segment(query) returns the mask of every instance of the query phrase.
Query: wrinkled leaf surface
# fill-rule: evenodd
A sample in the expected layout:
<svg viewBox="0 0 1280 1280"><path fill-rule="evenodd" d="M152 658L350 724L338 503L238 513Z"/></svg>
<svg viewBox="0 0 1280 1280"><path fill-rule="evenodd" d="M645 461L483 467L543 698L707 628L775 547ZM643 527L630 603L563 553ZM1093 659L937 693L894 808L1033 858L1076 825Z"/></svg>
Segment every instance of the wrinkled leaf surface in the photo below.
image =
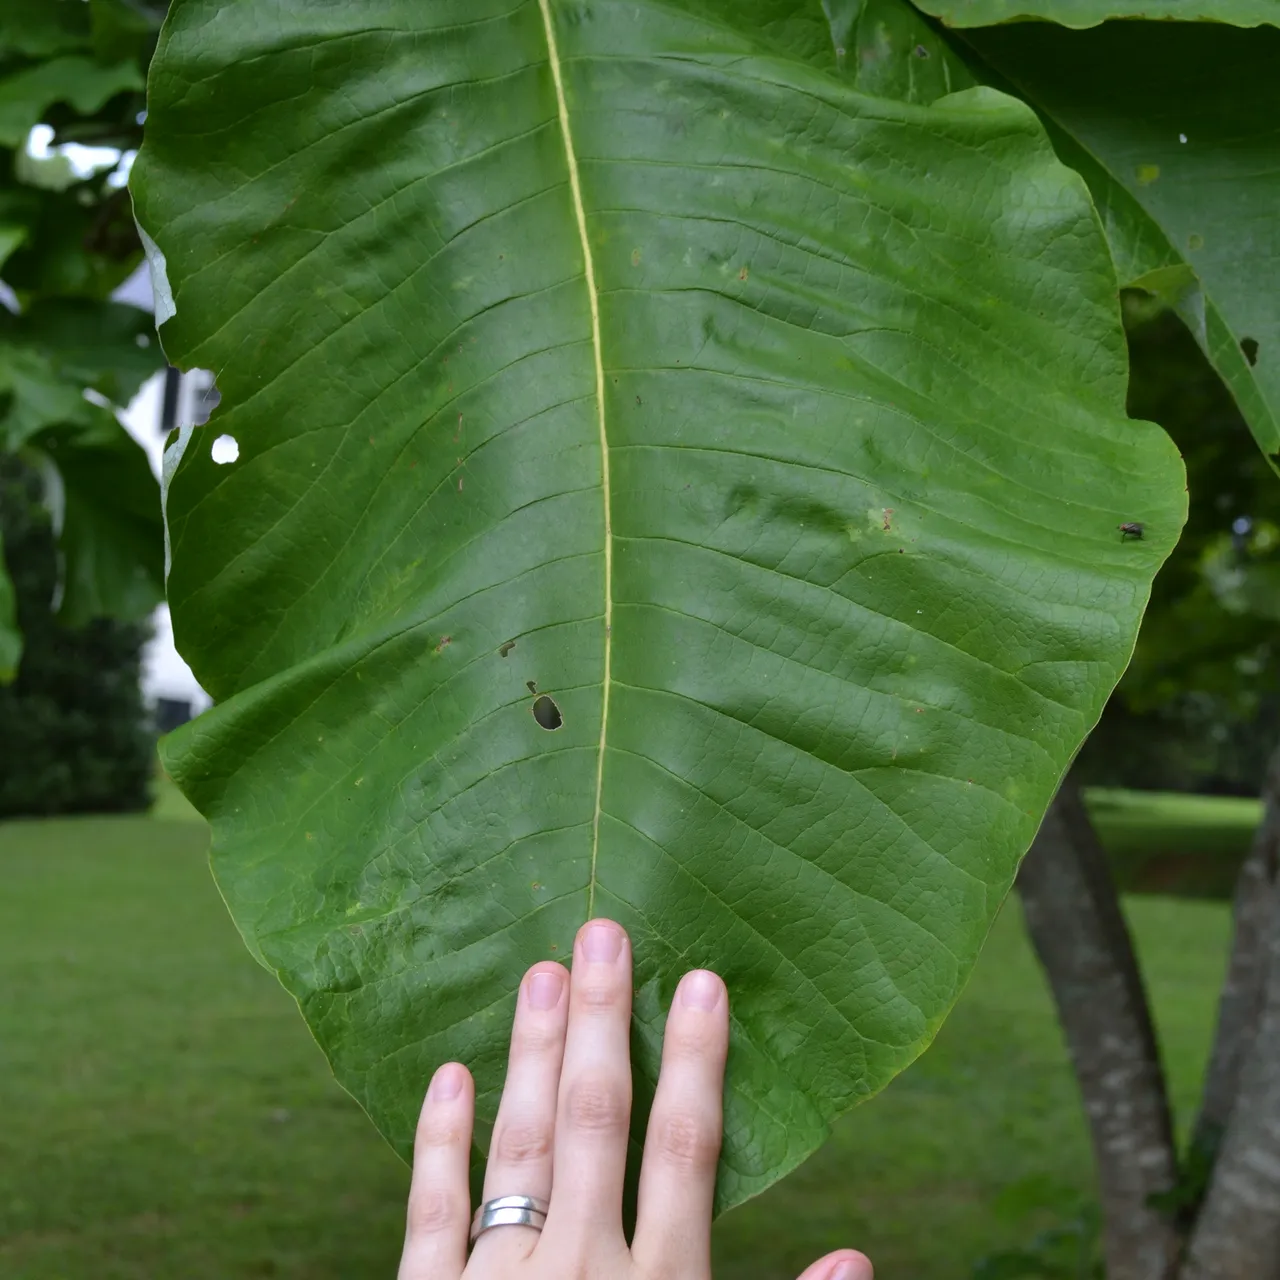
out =
<svg viewBox="0 0 1280 1280"><path fill-rule="evenodd" d="M178 0L152 68L147 140L133 190L177 307L162 333L172 360L217 370L222 406L169 457L170 597L179 646L220 705L169 741L168 766L213 826L213 869L248 945L291 989L338 1075L403 1155L433 1066L459 1057L477 1072L482 1151L497 1103L515 988L533 960L569 956L575 930L594 912L620 919L636 942L637 1127L650 1098L664 1013L681 972L710 964L726 977L735 1003L719 1206L759 1192L817 1147L835 1116L876 1091L925 1048L956 997L1058 780L1128 658L1152 575L1184 519L1182 467L1161 431L1123 416L1126 369L1113 266L1083 183L1058 161L1029 108L984 89L921 106L858 94L806 39L823 30L817 0L799 26L777 5L376 0L358 6ZM237 440L237 462L213 463L213 439ZM1123 542L1116 526L1135 519L1147 537ZM553 699L561 727L533 710Z"/></svg>

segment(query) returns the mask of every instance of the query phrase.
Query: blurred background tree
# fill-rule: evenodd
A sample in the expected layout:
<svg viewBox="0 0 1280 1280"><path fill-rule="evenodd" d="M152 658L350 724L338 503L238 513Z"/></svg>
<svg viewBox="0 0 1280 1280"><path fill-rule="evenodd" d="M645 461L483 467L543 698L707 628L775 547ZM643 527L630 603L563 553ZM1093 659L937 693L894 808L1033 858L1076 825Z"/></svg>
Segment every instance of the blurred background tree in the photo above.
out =
<svg viewBox="0 0 1280 1280"><path fill-rule="evenodd" d="M140 0L8 0L0 12L0 566L0 685L12 682L0 698L1 815L146 806L151 753L148 717L137 682L145 619L163 597L163 536L158 489L143 451L121 426L117 414L163 361L150 313L112 298L144 256L124 182L142 136L146 72L165 7Z"/></svg>
<svg viewBox="0 0 1280 1280"><path fill-rule="evenodd" d="M1124 300L1132 363L1128 405L1132 417L1157 421L1170 433L1183 455L1188 472L1189 518L1179 543L1157 577L1133 659L1079 760L1081 780L1097 784L1173 791L1258 796L1268 755L1280 738L1280 652L1275 639L1280 580L1280 482L1254 443L1234 400L1178 316L1148 295L1130 292Z"/></svg>
<svg viewBox="0 0 1280 1280"><path fill-rule="evenodd" d="M0 688L0 819L21 815L142 810L150 804L150 785L154 769L154 736L139 692L140 654L149 631L145 624L100 617L74 628L63 625L53 608L58 582L57 551L50 512L41 499L41 477L11 455L0 459L0 522L10 563L18 622L25 640L26 652L15 681Z"/></svg>

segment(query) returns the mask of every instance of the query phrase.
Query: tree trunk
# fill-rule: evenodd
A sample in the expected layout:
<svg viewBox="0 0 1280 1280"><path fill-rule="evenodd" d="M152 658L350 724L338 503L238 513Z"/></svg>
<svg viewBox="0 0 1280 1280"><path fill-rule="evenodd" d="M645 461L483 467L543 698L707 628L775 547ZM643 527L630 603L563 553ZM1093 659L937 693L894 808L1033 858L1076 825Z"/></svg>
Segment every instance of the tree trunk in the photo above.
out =
<svg viewBox="0 0 1280 1280"><path fill-rule="evenodd" d="M1280 1275L1280 897L1275 888L1277 849L1280 844L1280 749L1270 760L1264 789L1265 811L1250 858L1243 868L1236 894L1236 931L1198 1133L1206 1143L1222 1135L1202 1209L1197 1220L1180 1280L1276 1280Z"/></svg>
<svg viewBox="0 0 1280 1280"><path fill-rule="evenodd" d="M1273 893L1280 842L1280 748L1270 758L1263 792L1265 804L1263 818L1238 877L1233 902L1234 933L1228 970L1220 999L1218 1018L1199 1114L1192 1140L1192 1149L1211 1162L1226 1129L1239 1088L1241 1072L1260 1019L1264 1004Z"/></svg>
<svg viewBox="0 0 1280 1280"><path fill-rule="evenodd" d="M1104 1249L1108 1280L1168 1280L1174 1273L1181 1241L1171 1216L1150 1207L1151 1196L1170 1191L1177 1181L1177 1162L1164 1079L1141 976L1106 860L1076 786L1065 779L1023 864L1017 882L1033 944L1050 983L1091 1128L1104 1218ZM1249 1280L1264 1280L1260 1271Z"/></svg>

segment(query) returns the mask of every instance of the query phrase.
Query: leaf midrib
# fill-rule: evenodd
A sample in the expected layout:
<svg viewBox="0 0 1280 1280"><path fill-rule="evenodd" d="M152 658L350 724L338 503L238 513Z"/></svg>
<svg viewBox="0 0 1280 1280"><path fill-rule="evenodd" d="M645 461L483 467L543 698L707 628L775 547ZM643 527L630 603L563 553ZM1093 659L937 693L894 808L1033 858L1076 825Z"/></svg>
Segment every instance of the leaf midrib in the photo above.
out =
<svg viewBox="0 0 1280 1280"><path fill-rule="evenodd" d="M600 731L597 750L596 782L592 821L592 839L588 888L587 919L593 917L600 827L604 756L607 737L611 679L612 585L612 538L609 448L606 429L603 366L599 314L599 301L579 174L562 74L561 64L549 0L539 0L557 106L559 123L566 156L571 197L584 261L584 274L590 313L601 471L604 536L604 624L605 628Z"/></svg>

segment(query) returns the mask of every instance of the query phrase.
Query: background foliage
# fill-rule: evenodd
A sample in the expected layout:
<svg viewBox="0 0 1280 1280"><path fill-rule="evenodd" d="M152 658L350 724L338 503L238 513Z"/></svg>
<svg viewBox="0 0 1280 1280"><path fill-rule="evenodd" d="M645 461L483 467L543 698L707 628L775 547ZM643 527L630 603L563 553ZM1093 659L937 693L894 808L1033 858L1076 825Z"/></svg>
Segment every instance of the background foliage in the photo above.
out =
<svg viewBox="0 0 1280 1280"><path fill-rule="evenodd" d="M1250 439L1248 428L1233 398L1176 313L1151 296L1132 293L1125 298L1131 360L1129 412L1161 423L1181 450L1188 472L1189 516L1177 546L1157 577L1132 661L1081 755L1082 778L1107 786L1257 796L1268 756L1280 733L1280 659L1271 592L1263 589L1280 567L1280 483Z"/></svg>
<svg viewBox="0 0 1280 1280"><path fill-rule="evenodd" d="M16 598L17 619L28 646L16 680L0 689L0 819L31 815L144 810L150 803L155 748L150 715L144 704L139 681L140 654L148 632L143 625L102 618L71 627L51 608L58 587L57 550L48 510L41 501L39 477L15 459L0 457L0 529Z"/></svg>
<svg viewBox="0 0 1280 1280"><path fill-rule="evenodd" d="M142 450L128 437L114 415L163 361L149 313L110 301L110 294L138 265L142 254L123 177L141 140L145 75L164 8L139 0L11 0L0 13L0 277L9 293L0 311L0 452L18 456L39 476L59 547L57 597L62 618L73 627L104 615L140 620L162 599L163 545L157 489ZM0 570L0 681L12 677L22 648L7 585ZM89 175L60 148L67 142L103 148ZM38 157L27 148L30 130L45 125L51 151Z"/></svg>

